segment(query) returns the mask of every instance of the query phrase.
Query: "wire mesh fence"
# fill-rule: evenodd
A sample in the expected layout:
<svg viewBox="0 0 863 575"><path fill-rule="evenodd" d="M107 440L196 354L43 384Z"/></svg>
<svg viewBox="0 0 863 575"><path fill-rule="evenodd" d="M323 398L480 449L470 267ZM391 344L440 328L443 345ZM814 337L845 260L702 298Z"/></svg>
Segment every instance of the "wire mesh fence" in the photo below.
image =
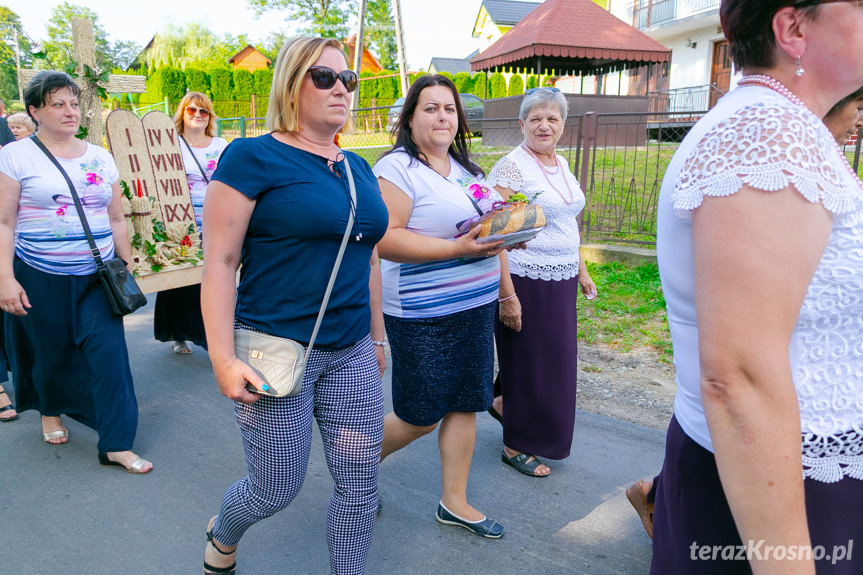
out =
<svg viewBox="0 0 863 575"><path fill-rule="evenodd" d="M655 244L657 203L660 189L667 166L691 126L703 115L704 111L690 112L683 117L676 113L651 113L601 114L590 113L568 117L557 149L579 181L586 196L586 207L583 215L582 238L583 242L607 242L650 246ZM339 145L356 153L372 165L393 147L393 138L387 118L389 107L374 107L355 110L352 116L354 130L339 135ZM487 174L497 161L522 142L522 132L517 118L482 119L471 135L470 148L473 159ZM267 132L263 118L234 117L219 119L219 134L229 140L239 137L254 137ZM858 133L858 139L845 147L846 156L855 169L859 170L860 138Z"/></svg>

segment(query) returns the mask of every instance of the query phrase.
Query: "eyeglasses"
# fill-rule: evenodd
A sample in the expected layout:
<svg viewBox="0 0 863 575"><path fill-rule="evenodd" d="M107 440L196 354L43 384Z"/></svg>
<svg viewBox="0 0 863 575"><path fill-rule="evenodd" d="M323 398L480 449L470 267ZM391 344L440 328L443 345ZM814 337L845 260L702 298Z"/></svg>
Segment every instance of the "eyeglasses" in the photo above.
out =
<svg viewBox="0 0 863 575"><path fill-rule="evenodd" d="M308 71L311 76L313 82L316 87L323 90L330 89L334 86L337 80L341 81L347 92L352 92L356 90L358 85L358 78L355 72L351 70L345 70L339 73L329 67L323 66L311 66Z"/></svg>
<svg viewBox="0 0 863 575"><path fill-rule="evenodd" d="M542 90L547 90L553 93L560 93L559 89L555 87L537 87L533 88L530 88L525 91L525 95L529 95L537 91Z"/></svg>
<svg viewBox="0 0 863 575"><path fill-rule="evenodd" d="M185 109L185 114L192 118L196 113L200 115L201 118L208 118L210 114L209 110L203 108L199 108L191 106L187 106Z"/></svg>

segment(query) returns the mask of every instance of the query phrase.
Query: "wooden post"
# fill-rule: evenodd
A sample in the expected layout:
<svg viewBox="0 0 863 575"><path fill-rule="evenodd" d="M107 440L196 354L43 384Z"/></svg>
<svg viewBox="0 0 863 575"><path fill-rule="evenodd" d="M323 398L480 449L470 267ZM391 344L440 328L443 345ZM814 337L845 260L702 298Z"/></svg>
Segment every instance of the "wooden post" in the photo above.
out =
<svg viewBox="0 0 863 575"><path fill-rule="evenodd" d="M361 72L361 68L363 56L364 38L364 24L366 5L366 0L359 0L358 21L356 38L355 40L353 70L359 78ZM359 87L352 93L352 109L355 110L360 107L359 102L360 92Z"/></svg>
<svg viewBox="0 0 863 575"><path fill-rule="evenodd" d="M394 21L396 36L397 50L399 70L402 92L402 96L407 96L408 84L406 58L403 30L401 15L400 0L393 0L394 17Z"/></svg>
<svg viewBox="0 0 863 575"><path fill-rule="evenodd" d="M95 69L96 65L95 56L95 45L92 24L87 18L72 18L73 40L73 55L78 65L76 72L78 76L76 82L82 91L79 100L81 116L81 123L88 131L87 141L99 146L103 146L102 133L101 102L96 87L88 82L84 75L84 63ZM107 84L102 86L109 92L138 93L146 93L146 78L142 76L120 75L110 75ZM19 86L26 86L40 70L20 70L18 76Z"/></svg>
<svg viewBox="0 0 863 575"><path fill-rule="evenodd" d="M72 21L73 43L73 54L77 64L76 72L79 78L84 81L79 99L79 106L81 113L81 125L87 129L86 141L99 146L103 145L102 139L101 102L96 86L86 81L85 76L85 65L96 70L95 44L92 25L89 19L74 17Z"/></svg>

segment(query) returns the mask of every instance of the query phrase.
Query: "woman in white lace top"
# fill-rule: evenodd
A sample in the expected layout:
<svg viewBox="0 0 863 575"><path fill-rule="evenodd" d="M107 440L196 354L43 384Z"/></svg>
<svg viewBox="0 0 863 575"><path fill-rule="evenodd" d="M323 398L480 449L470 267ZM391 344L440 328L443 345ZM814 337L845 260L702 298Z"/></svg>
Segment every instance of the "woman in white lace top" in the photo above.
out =
<svg viewBox="0 0 863 575"><path fill-rule="evenodd" d="M653 573L790 574L863 573L863 556L852 544L863 539L863 301L863 187L821 119L837 101L863 85L863 3L804 0L722 0L720 18L736 68L744 73L740 82L689 133L668 166L659 199L657 251L677 369L678 391L666 441L665 460L655 488Z"/></svg>
<svg viewBox="0 0 863 575"><path fill-rule="evenodd" d="M496 401L489 410L492 416L502 420L504 447L502 461L531 477L547 477L551 470L536 456L562 460L570 455L575 414L577 363L577 330L576 303L579 290L588 298L596 296L596 288L579 253L580 238L577 217L585 205L585 196L565 160L554 152L568 112L567 99L555 88L528 89L520 108L519 116L524 138L523 143L496 163L486 180L505 198L520 192L542 207L549 225L522 250L516 250L500 255L502 268L495 336L498 353L499 373L495 386Z"/></svg>

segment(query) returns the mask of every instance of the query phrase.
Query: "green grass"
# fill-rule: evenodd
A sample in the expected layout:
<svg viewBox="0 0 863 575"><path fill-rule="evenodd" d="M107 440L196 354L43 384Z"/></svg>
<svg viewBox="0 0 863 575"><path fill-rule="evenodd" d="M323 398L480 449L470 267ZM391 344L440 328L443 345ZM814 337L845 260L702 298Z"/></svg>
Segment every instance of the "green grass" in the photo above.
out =
<svg viewBox="0 0 863 575"><path fill-rule="evenodd" d="M658 352L662 360L670 361L672 356L671 341L666 318L665 301L662 293L657 265L653 263L633 264L614 262L598 264L587 262L588 271L597 286L598 296L593 300L579 299L578 310L578 340L590 344L604 344L623 352L638 348L646 348Z"/></svg>

